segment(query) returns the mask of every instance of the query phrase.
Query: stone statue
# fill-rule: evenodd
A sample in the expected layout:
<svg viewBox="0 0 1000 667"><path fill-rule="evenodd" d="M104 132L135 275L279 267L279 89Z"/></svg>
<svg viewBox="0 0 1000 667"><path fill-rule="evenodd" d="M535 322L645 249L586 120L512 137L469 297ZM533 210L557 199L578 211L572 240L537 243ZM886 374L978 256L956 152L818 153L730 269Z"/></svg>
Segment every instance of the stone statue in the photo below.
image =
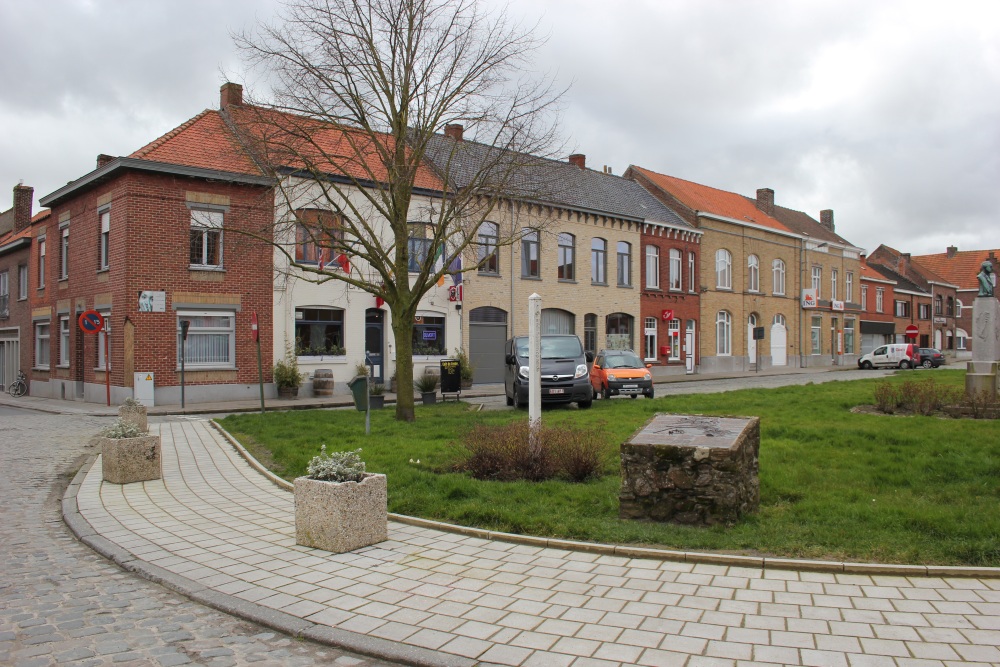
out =
<svg viewBox="0 0 1000 667"><path fill-rule="evenodd" d="M981 266L981 270L978 275L979 287L978 296L994 297L994 287L992 279L993 269L991 260L985 260Z"/></svg>

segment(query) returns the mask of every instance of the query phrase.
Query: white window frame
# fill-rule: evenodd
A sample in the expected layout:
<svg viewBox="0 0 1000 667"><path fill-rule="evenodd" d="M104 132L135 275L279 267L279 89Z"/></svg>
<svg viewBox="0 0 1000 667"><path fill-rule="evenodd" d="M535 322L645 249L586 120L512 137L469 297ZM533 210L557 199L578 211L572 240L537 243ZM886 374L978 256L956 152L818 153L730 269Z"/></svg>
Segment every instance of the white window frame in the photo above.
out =
<svg viewBox="0 0 1000 667"><path fill-rule="evenodd" d="M557 239L558 255L557 280L575 282L576 278L575 269L575 246L576 236L567 232L558 233ZM563 275L558 275L561 271Z"/></svg>
<svg viewBox="0 0 1000 667"><path fill-rule="evenodd" d="M591 243L591 262L592 284L601 285L606 285L607 256L608 244L607 240L599 237L594 237Z"/></svg>
<svg viewBox="0 0 1000 667"><path fill-rule="evenodd" d="M209 208L190 208L190 231L201 234L201 262L190 262L191 268L202 269L220 269L224 267L224 235L223 230L226 212L224 210ZM209 235L217 235L218 263L208 263ZM193 241L189 241L189 260L190 258L190 245Z"/></svg>
<svg viewBox="0 0 1000 667"><path fill-rule="evenodd" d="M68 260L69 232L69 226L66 224L60 228L60 255L59 259L60 263L60 273L59 280L68 280Z"/></svg>
<svg viewBox="0 0 1000 667"><path fill-rule="evenodd" d="M955 300L955 318L957 319L962 317L962 310L964 306L962 300L957 298Z"/></svg>
<svg viewBox="0 0 1000 667"><path fill-rule="evenodd" d="M9 306L10 301L9 286L9 273L7 270L0 272L0 316L5 317L9 315Z"/></svg>
<svg viewBox="0 0 1000 667"><path fill-rule="evenodd" d="M34 360L34 368L41 370L49 370L51 361L50 331L51 321L38 321L34 323L34 337L35 341ZM44 364L42 362L44 356Z"/></svg>
<svg viewBox="0 0 1000 667"><path fill-rule="evenodd" d="M688 252L688 264L689 286L689 293L696 293L696 274L695 270L696 266L695 252Z"/></svg>
<svg viewBox="0 0 1000 667"><path fill-rule="evenodd" d="M813 316L811 320L811 337L810 341L811 349L811 355L820 355L822 348L822 316Z"/></svg>
<svg viewBox="0 0 1000 667"><path fill-rule="evenodd" d="M657 318L649 317L644 319L644 327L645 355L644 359L648 362L655 362L658 358L657 338L658 330L658 323Z"/></svg>
<svg viewBox="0 0 1000 667"><path fill-rule="evenodd" d="M863 284L861 287L861 310L867 310L867 304L868 286Z"/></svg>
<svg viewBox="0 0 1000 667"><path fill-rule="evenodd" d="M680 249L670 249L669 253L670 271L670 291L682 291L682 255Z"/></svg>
<svg viewBox="0 0 1000 667"><path fill-rule="evenodd" d="M29 269L27 264L20 264L18 267L18 299L23 300L27 299L29 286Z"/></svg>
<svg viewBox="0 0 1000 667"><path fill-rule="evenodd" d="M646 288L651 289L658 290L660 286L659 281L659 247L651 244L646 246L645 253L646 269L645 274Z"/></svg>
<svg viewBox="0 0 1000 667"><path fill-rule="evenodd" d="M878 287L876 289L876 313L883 313L884 303L884 288Z"/></svg>
<svg viewBox="0 0 1000 667"><path fill-rule="evenodd" d="M99 240L99 271L105 271L109 269L110 222L110 209L104 209L99 212L101 228Z"/></svg>
<svg viewBox="0 0 1000 667"><path fill-rule="evenodd" d="M838 300L838 283L839 273L837 269L831 269L831 300Z"/></svg>
<svg viewBox="0 0 1000 667"><path fill-rule="evenodd" d="M673 319L668 322L668 361L680 361L680 351L681 347L680 343L681 319Z"/></svg>
<svg viewBox="0 0 1000 667"><path fill-rule="evenodd" d="M719 289L732 289L732 255L727 249L718 249L716 252L716 287Z"/></svg>
<svg viewBox="0 0 1000 667"><path fill-rule="evenodd" d="M845 301L849 303L853 301L854 272L847 271L845 277Z"/></svg>
<svg viewBox="0 0 1000 667"><path fill-rule="evenodd" d="M96 337L97 343L97 364L94 370L105 371L111 368L106 362L105 355L105 338L111 333L111 315L110 311L99 311L103 318L104 324L103 328L98 333ZM108 350L110 353L110 346ZM110 339L108 342L112 342Z"/></svg>
<svg viewBox="0 0 1000 667"><path fill-rule="evenodd" d="M845 318L844 322L843 339L843 354L847 355L851 355L855 353L856 333L856 320L853 318Z"/></svg>
<svg viewBox="0 0 1000 667"><path fill-rule="evenodd" d="M817 300L821 298L822 269L823 267L815 266L812 269L812 287L816 292L816 298Z"/></svg>
<svg viewBox="0 0 1000 667"><path fill-rule="evenodd" d="M772 325L777 325L779 324L787 328L786 319L784 315L780 313L775 314L772 320Z"/></svg>
<svg viewBox="0 0 1000 667"><path fill-rule="evenodd" d="M69 368L70 364L70 337L69 316L61 316L59 320L59 353L58 368Z"/></svg>
<svg viewBox="0 0 1000 667"><path fill-rule="evenodd" d="M180 370L181 321L187 319L198 317L229 317L231 324L227 327L201 327L197 328L193 326L189 328L187 344L190 344L192 336L205 335L217 335L224 334L228 335L228 362L195 362L185 359L185 369L198 370L219 369L232 370L236 368L236 348L235 333L236 311L219 310L217 311L178 311L176 319L177 338L176 357L177 370Z"/></svg>
<svg viewBox="0 0 1000 667"><path fill-rule="evenodd" d="M728 311L723 310L717 313L716 324L716 350L717 356L732 356L732 317Z"/></svg>
<svg viewBox="0 0 1000 667"><path fill-rule="evenodd" d="M772 265L772 290L774 295L784 295L786 287L786 267L784 262L781 258L773 260Z"/></svg>
<svg viewBox="0 0 1000 667"><path fill-rule="evenodd" d="M752 254L748 256L748 280L747 291L752 292L760 292L760 284L759 259L756 255Z"/></svg>
<svg viewBox="0 0 1000 667"><path fill-rule="evenodd" d="M631 256L632 245L625 241L618 241L616 244L616 252L617 286L622 287L632 287L631 276Z"/></svg>
<svg viewBox="0 0 1000 667"><path fill-rule="evenodd" d="M39 250L38 274L39 282L38 289L43 289L45 285L46 255L47 251L46 236L41 236L38 238Z"/></svg>

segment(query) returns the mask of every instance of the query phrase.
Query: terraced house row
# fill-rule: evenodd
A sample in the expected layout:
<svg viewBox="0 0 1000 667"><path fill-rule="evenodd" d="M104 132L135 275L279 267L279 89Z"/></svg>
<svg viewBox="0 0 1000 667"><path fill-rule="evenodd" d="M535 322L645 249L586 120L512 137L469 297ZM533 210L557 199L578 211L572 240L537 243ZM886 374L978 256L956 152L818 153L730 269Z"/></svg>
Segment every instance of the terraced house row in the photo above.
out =
<svg viewBox="0 0 1000 667"><path fill-rule="evenodd" d="M258 321L266 383L274 361L290 352L310 378L319 369L331 370L339 392L366 356L374 362L376 379L387 382L395 367L397 346L391 328L393 313L371 294L340 281L309 282L319 269L368 275L370 267L348 251L327 257L312 229L337 227L336 216L310 182L291 169L281 174L281 189L265 174L233 125L244 109L241 86L227 82L221 89L220 108L206 110L126 157L98 156L96 168L39 200L46 209L32 216L32 188L16 185L11 209L0 215L0 377L6 385L23 368L33 395L102 402L109 383L113 402L133 395L137 381L153 387L156 404L179 403L182 356L188 402L257 397L257 361L250 320ZM431 289L417 309L412 343L417 374L461 350L468 351L479 383L502 381L504 339L527 332L526 300L533 292L542 296L544 333L577 333L589 351L609 347L634 349L653 365L654 375L733 371L770 367L850 364L879 343L897 339L910 321L921 324L921 341L960 353L966 342L969 280L950 276L983 252L912 258L882 247L865 260L864 251L836 233L832 209L820 212L820 219L775 204L775 192L762 187L752 199L632 165L623 176L588 168L584 154L562 160L534 160L519 178L534 195L509 198L480 226L460 272ZM427 237L435 205L450 187L464 187L492 149L465 138L463 127L454 123L435 136L415 181L409 247L411 259L434 253ZM324 174L349 200L364 201L363 187L377 187L384 170L367 164L375 179L367 185L334 170ZM350 128L315 124L314 143L332 152L345 150ZM107 325L94 336L80 331L77 318L89 309L99 311ZM385 220L367 221L378 244L393 242ZM276 235L277 246L255 240L265 229Z"/></svg>

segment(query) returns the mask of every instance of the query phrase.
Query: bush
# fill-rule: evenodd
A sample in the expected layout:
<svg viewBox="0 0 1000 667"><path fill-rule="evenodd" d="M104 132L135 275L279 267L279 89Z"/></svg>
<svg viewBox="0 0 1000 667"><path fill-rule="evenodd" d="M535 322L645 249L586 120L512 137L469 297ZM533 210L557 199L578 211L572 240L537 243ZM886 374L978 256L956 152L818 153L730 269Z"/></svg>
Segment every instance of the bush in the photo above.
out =
<svg viewBox="0 0 1000 667"><path fill-rule="evenodd" d="M887 382L881 382L875 386L874 397L877 410L887 414L893 414L900 406L902 401L902 397L898 388L894 385Z"/></svg>
<svg viewBox="0 0 1000 667"><path fill-rule="evenodd" d="M327 455L325 443L321 448L321 453L311 459L307 467L307 474L309 478L326 481L339 482L361 482L366 473L365 465L360 456L361 448L353 451L336 452Z"/></svg>
<svg viewBox="0 0 1000 667"><path fill-rule="evenodd" d="M458 468L481 480L510 481L518 480L539 481L561 477L577 483L599 475L601 468L603 444L597 436L597 431L582 431L571 429L539 428L537 445L532 446L528 421L519 421L501 426L479 425L470 430L461 444L465 457Z"/></svg>
<svg viewBox="0 0 1000 667"><path fill-rule="evenodd" d="M300 373L296 357L290 351L286 351L286 356L275 363L273 367L273 380L276 386L280 388L298 388L302 380L302 374Z"/></svg>
<svg viewBox="0 0 1000 667"><path fill-rule="evenodd" d="M957 392L954 388L939 384L930 379L925 381L906 380L900 385L895 385L888 382L882 382L877 385L874 392L876 405L881 412L891 414L901 408L923 415L928 416L940 411L943 407L959 400Z"/></svg>
<svg viewBox="0 0 1000 667"><path fill-rule="evenodd" d="M426 374L419 375L414 382L414 387L421 393L428 393L435 392L438 386L439 379L437 375L432 375L424 373Z"/></svg>
<svg viewBox="0 0 1000 667"><path fill-rule="evenodd" d="M454 358L460 362L460 381L471 382L473 379L474 371L474 367L465 351L460 348L456 348Z"/></svg>
<svg viewBox="0 0 1000 667"><path fill-rule="evenodd" d="M996 396L988 390L976 390L969 393L966 398L966 403L970 409L972 417L975 419L991 418L1000 408L1000 397Z"/></svg>
<svg viewBox="0 0 1000 667"><path fill-rule="evenodd" d="M120 439L140 437L146 435L137 424L131 421L124 421L119 417L114 423L103 431L102 434L109 439Z"/></svg>

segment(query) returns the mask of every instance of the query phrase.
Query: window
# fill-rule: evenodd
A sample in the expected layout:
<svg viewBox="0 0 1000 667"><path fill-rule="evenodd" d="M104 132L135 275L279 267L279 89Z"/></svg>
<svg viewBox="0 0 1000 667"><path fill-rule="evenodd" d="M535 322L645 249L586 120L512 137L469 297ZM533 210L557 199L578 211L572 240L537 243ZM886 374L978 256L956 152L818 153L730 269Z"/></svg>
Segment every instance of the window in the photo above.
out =
<svg viewBox="0 0 1000 667"><path fill-rule="evenodd" d="M39 284L38 288L41 289L45 287L45 274L46 252L46 241L45 237L39 237L39 243L38 282Z"/></svg>
<svg viewBox="0 0 1000 667"><path fill-rule="evenodd" d="M752 254L748 256L748 277L747 290L753 292L760 292L759 262L759 258L755 255Z"/></svg>
<svg viewBox="0 0 1000 667"><path fill-rule="evenodd" d="M910 316L910 302L906 301L898 300L895 303L895 316L901 318Z"/></svg>
<svg viewBox="0 0 1000 667"><path fill-rule="evenodd" d="M619 241L617 244L617 284L620 286L631 286L631 246L628 242Z"/></svg>
<svg viewBox="0 0 1000 667"><path fill-rule="evenodd" d="M0 318L4 318L9 317L9 278L7 270L0 273Z"/></svg>
<svg viewBox="0 0 1000 667"><path fill-rule="evenodd" d="M953 297L949 296L947 299L946 306L947 304L946 315L948 317L953 317L955 313L955 301Z"/></svg>
<svg viewBox="0 0 1000 667"><path fill-rule="evenodd" d="M60 324L59 351L59 361L58 366L65 368L70 366L70 330L68 317L60 317Z"/></svg>
<svg viewBox="0 0 1000 667"><path fill-rule="evenodd" d="M811 355L819 355L821 352L821 340L822 316L815 316L811 318Z"/></svg>
<svg viewBox="0 0 1000 667"><path fill-rule="evenodd" d="M716 351L718 356L731 356L731 333L732 319L730 314L726 311L721 311L717 312L716 329L717 347Z"/></svg>
<svg viewBox="0 0 1000 667"><path fill-rule="evenodd" d="M962 329L957 329L956 333L957 341L957 350L966 350L967 340L968 336L966 331Z"/></svg>
<svg viewBox="0 0 1000 667"><path fill-rule="evenodd" d="M728 250L720 249L716 253L716 282L717 288L728 289L732 289L731 255Z"/></svg>
<svg viewBox="0 0 1000 667"><path fill-rule="evenodd" d="M644 323L644 357L646 361L655 361L657 358L657 330L658 322L656 318L645 318Z"/></svg>
<svg viewBox="0 0 1000 667"><path fill-rule="evenodd" d="M543 308L541 311L541 331L543 335L552 334L575 334L575 315L568 311L556 308Z"/></svg>
<svg viewBox="0 0 1000 667"><path fill-rule="evenodd" d="M812 289L815 290L817 300L820 299L821 290L822 272L822 267L812 267Z"/></svg>
<svg viewBox="0 0 1000 667"><path fill-rule="evenodd" d="M647 289L659 289L659 247L652 245L647 245L645 249L645 280Z"/></svg>
<svg viewBox="0 0 1000 667"><path fill-rule="evenodd" d="M605 240L600 238L593 238L591 246L592 283L599 284L606 284L606 264L607 244Z"/></svg>
<svg viewBox="0 0 1000 667"><path fill-rule="evenodd" d="M786 270L785 263L780 259L775 259L772 263L772 270L773 294L778 295L785 295L785 286Z"/></svg>
<svg viewBox="0 0 1000 667"><path fill-rule="evenodd" d="M499 274L499 258L498 251L499 227L496 223L490 222L484 222L479 229L478 237L477 260L480 274Z"/></svg>
<svg viewBox="0 0 1000 667"><path fill-rule="evenodd" d="M831 300L838 300L838 269L832 269L831 274Z"/></svg>
<svg viewBox="0 0 1000 667"><path fill-rule="evenodd" d="M957 318L961 318L962 316L963 303L960 299L956 299L956 303L955 316Z"/></svg>
<svg viewBox="0 0 1000 667"><path fill-rule="evenodd" d="M931 317L931 308L930 304L918 304L918 318L924 320L929 320Z"/></svg>
<svg viewBox="0 0 1000 667"><path fill-rule="evenodd" d="M539 255L540 251L539 234L537 230L524 230L521 242L521 276L527 278L540 278Z"/></svg>
<svg viewBox="0 0 1000 667"><path fill-rule="evenodd" d="M224 218L224 212L219 210L191 209L190 245L189 260L192 266L218 268L222 267L222 230Z"/></svg>
<svg viewBox="0 0 1000 667"><path fill-rule="evenodd" d="M935 296L934 314L937 316L943 316L943 296L939 294Z"/></svg>
<svg viewBox="0 0 1000 667"><path fill-rule="evenodd" d="M772 321L773 325L777 325L786 326L786 319L784 315L779 313L780 314L775 314Z"/></svg>
<svg viewBox="0 0 1000 667"><path fill-rule="evenodd" d="M596 314L590 313L584 316L584 344L585 350L593 353L597 353L597 318Z"/></svg>
<svg viewBox="0 0 1000 667"><path fill-rule="evenodd" d="M342 253L342 232L339 216L330 211L311 209L302 209L296 212L296 239L295 258L296 262L304 264L332 264L336 254Z"/></svg>
<svg viewBox="0 0 1000 667"><path fill-rule="evenodd" d="M295 308L295 355L300 356L337 356L345 354L344 321L344 310L329 308Z"/></svg>
<svg viewBox="0 0 1000 667"><path fill-rule="evenodd" d="M186 368L192 369L207 368L235 368L235 314L224 312L179 312L177 324L177 362L179 368L181 357L182 343ZM186 342L182 342L181 321L188 321L190 325Z"/></svg>
<svg viewBox="0 0 1000 667"><path fill-rule="evenodd" d="M681 251L677 249L671 249L669 253L670 259L670 290L679 292L682 288L682 258Z"/></svg>
<svg viewBox="0 0 1000 667"><path fill-rule="evenodd" d="M881 313L883 312L884 288L876 288L876 312Z"/></svg>
<svg viewBox="0 0 1000 667"><path fill-rule="evenodd" d="M696 291L695 254L694 252L688 252L688 264L689 286L689 292L693 293Z"/></svg>
<svg viewBox="0 0 1000 667"><path fill-rule="evenodd" d="M28 295L28 268L27 264L22 264L18 266L18 299L26 299Z"/></svg>
<svg viewBox="0 0 1000 667"><path fill-rule="evenodd" d="M861 310L867 310L867 303L868 285L861 285Z"/></svg>
<svg viewBox="0 0 1000 667"><path fill-rule="evenodd" d="M678 318L668 321L668 335L669 361L680 361L680 328L681 322Z"/></svg>
<svg viewBox="0 0 1000 667"><path fill-rule="evenodd" d="M845 278L845 302L853 302L853 290L854 276L853 272L847 271Z"/></svg>
<svg viewBox="0 0 1000 667"><path fill-rule="evenodd" d="M855 346L855 320L849 318L845 320L844 325L843 354L854 354Z"/></svg>
<svg viewBox="0 0 1000 667"><path fill-rule="evenodd" d="M445 334L445 318L434 316L419 316L415 317L412 338L412 349L414 355L446 355Z"/></svg>
<svg viewBox="0 0 1000 667"><path fill-rule="evenodd" d="M106 341L106 337L110 335L111 325L110 312L100 312L104 320L104 327L97 335L97 359L96 370L106 370L110 367L107 364L105 356ZM108 343L113 342L109 340Z"/></svg>
<svg viewBox="0 0 1000 667"><path fill-rule="evenodd" d="M575 279L575 236L568 233L560 233L557 238L558 246L558 279L571 281Z"/></svg>
<svg viewBox="0 0 1000 667"><path fill-rule="evenodd" d="M416 273L420 272L426 261L429 253L431 252L431 239L427 238L427 227L426 223L418 222L411 222L407 224L409 229L408 244L408 272L412 273Z"/></svg>
<svg viewBox="0 0 1000 667"><path fill-rule="evenodd" d="M69 233L69 228L68 225L62 228L60 232L59 265L59 274L60 280L64 280L68 278L68 255Z"/></svg>
<svg viewBox="0 0 1000 667"><path fill-rule="evenodd" d="M50 365L50 322L39 322L35 324L35 367L41 369L47 370Z"/></svg>
<svg viewBox="0 0 1000 667"><path fill-rule="evenodd" d="M633 349L633 317L625 313L614 313L607 316L607 328L606 332L607 340L607 347L610 349Z"/></svg>
<svg viewBox="0 0 1000 667"><path fill-rule="evenodd" d="M110 210L105 210L100 212L100 222L99 253L99 270L107 270L109 267L109 252L110 230Z"/></svg>

